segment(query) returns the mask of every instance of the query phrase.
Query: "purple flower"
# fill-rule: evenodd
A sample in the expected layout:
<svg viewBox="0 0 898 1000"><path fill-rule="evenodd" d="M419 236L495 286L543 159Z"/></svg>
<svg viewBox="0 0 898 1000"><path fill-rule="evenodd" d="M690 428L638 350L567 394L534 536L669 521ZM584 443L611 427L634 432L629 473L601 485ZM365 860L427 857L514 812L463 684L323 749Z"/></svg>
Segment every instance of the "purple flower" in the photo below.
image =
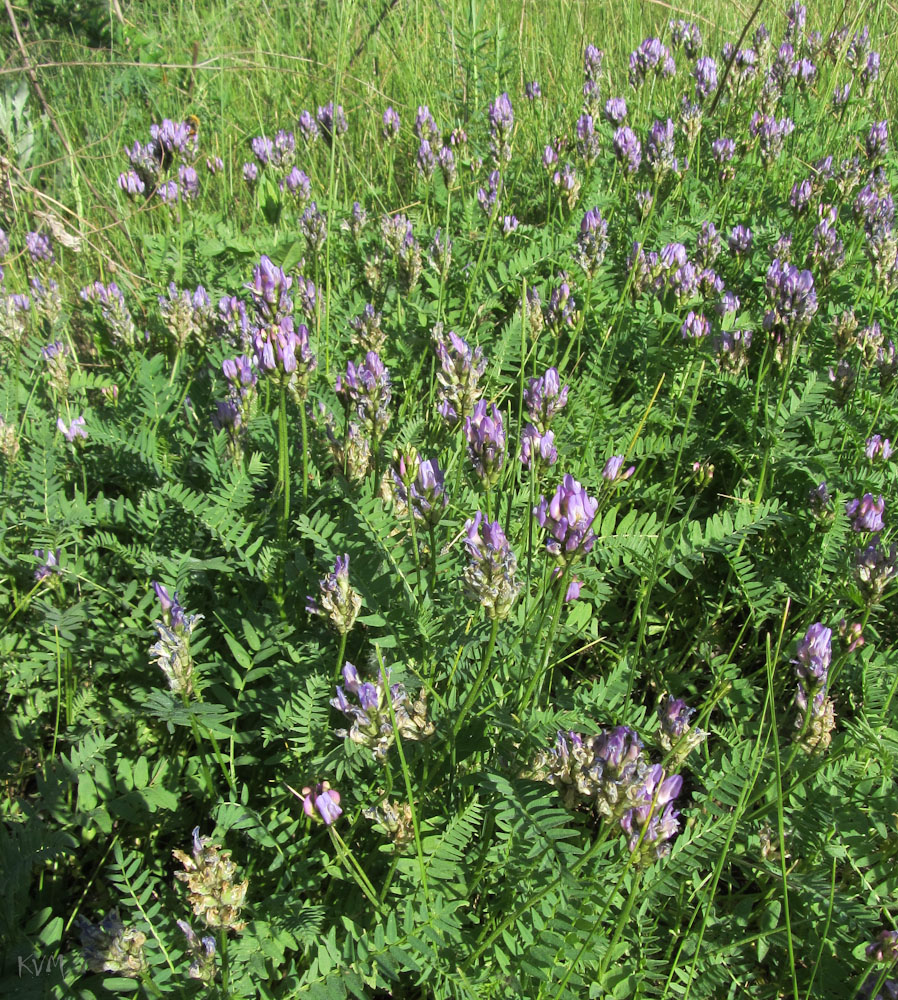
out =
<svg viewBox="0 0 898 1000"><path fill-rule="evenodd" d="M605 464L602 473L602 477L607 483L611 484L624 481L630 478L635 472L635 466L632 466L625 471L621 472L625 459L625 455L614 455L609 458Z"/></svg>
<svg viewBox="0 0 898 1000"><path fill-rule="evenodd" d="M317 110L317 119L323 135L329 144L334 137L347 133L348 126L342 105L335 105L331 102L324 106L319 106Z"/></svg>
<svg viewBox="0 0 898 1000"><path fill-rule="evenodd" d="M307 610L311 613L328 616L332 625L340 635L346 635L352 629L362 605L362 598L349 584L349 555L337 556L333 572L327 575L319 581L320 605L310 596L307 600Z"/></svg>
<svg viewBox="0 0 898 1000"><path fill-rule="evenodd" d="M525 84L525 98L531 101L542 97L541 87L538 81L532 81Z"/></svg>
<svg viewBox="0 0 898 1000"><path fill-rule="evenodd" d="M681 328L682 339L701 340L709 336L711 332L711 327L709 322L705 316L701 313L696 313L690 310Z"/></svg>
<svg viewBox="0 0 898 1000"><path fill-rule="evenodd" d="M584 73L587 80L594 81L598 80L601 69L603 58L603 52L595 46L591 44L587 44L584 51Z"/></svg>
<svg viewBox="0 0 898 1000"><path fill-rule="evenodd" d="M87 439L88 435L85 418L82 414L72 420L69 426L65 424L61 417L57 419L57 428L64 436L69 443L74 443L77 438Z"/></svg>
<svg viewBox="0 0 898 1000"><path fill-rule="evenodd" d="M541 430L547 430L554 416L566 405L569 391L568 386L561 386L558 371L554 367L548 369L540 378L530 378L523 397L528 416L533 423Z"/></svg>
<svg viewBox="0 0 898 1000"><path fill-rule="evenodd" d="M634 88L638 88L652 71L661 76L666 77L672 76L675 71L675 63L668 49L656 38L646 38L630 56L629 61L629 82Z"/></svg>
<svg viewBox="0 0 898 1000"><path fill-rule="evenodd" d="M381 439L389 424L390 416L388 407L392 397L390 374L377 353L370 351L366 355L364 362L357 366L351 360L347 365L346 377L337 377L336 390L337 394L343 396L348 406L354 406L362 425L373 435Z"/></svg>
<svg viewBox="0 0 898 1000"><path fill-rule="evenodd" d="M320 129L317 122L309 110L302 110L296 126L307 144L311 144L317 141L320 137Z"/></svg>
<svg viewBox="0 0 898 1000"><path fill-rule="evenodd" d="M673 121L669 118L665 122L655 121L649 131L646 146L646 159L657 178L671 171L679 172L679 162L674 154L675 148L675 133Z"/></svg>
<svg viewBox="0 0 898 1000"><path fill-rule="evenodd" d="M522 586L514 580L518 562L499 523L487 521L479 510L473 518L465 523L466 534L465 543L471 561L463 574L466 591L485 608L490 619L506 619Z"/></svg>
<svg viewBox="0 0 898 1000"><path fill-rule="evenodd" d="M895 578L898 567L898 551L894 542L888 550L881 549L878 538L865 548L854 552L854 574L861 594L867 604L871 605L880 601L888 583Z"/></svg>
<svg viewBox="0 0 898 1000"><path fill-rule="evenodd" d="M869 159L874 159L884 156L888 150L888 125L886 121L880 121L874 123L871 127L865 142L866 153Z"/></svg>
<svg viewBox="0 0 898 1000"><path fill-rule="evenodd" d="M34 580L39 583L61 573L60 560L62 551L58 548L54 550L35 549L33 552L34 557L39 561L39 565L34 569Z"/></svg>
<svg viewBox="0 0 898 1000"><path fill-rule="evenodd" d="M593 165L600 152L600 138L596 132L592 116L588 114L582 114L578 120L576 126L577 140L577 149L587 166Z"/></svg>
<svg viewBox="0 0 898 1000"><path fill-rule="evenodd" d="M479 204L481 208L486 215L491 215L498 199L501 186L501 176L498 170L495 170L490 173L488 181L489 186L487 190L482 187L478 189L477 198Z"/></svg>
<svg viewBox="0 0 898 1000"><path fill-rule="evenodd" d="M311 196L311 181L306 173L294 166L282 182L281 188L286 190L290 194L296 197L303 202L309 200Z"/></svg>
<svg viewBox="0 0 898 1000"><path fill-rule="evenodd" d="M382 137L387 141L392 141L398 136L400 128L400 117L393 107L391 106L384 111L382 118Z"/></svg>
<svg viewBox="0 0 898 1000"><path fill-rule="evenodd" d="M696 241L696 261L702 267L711 267L721 251L721 240L714 224L706 221L702 225Z"/></svg>
<svg viewBox="0 0 898 1000"><path fill-rule="evenodd" d="M55 259L50 236L46 234L35 232L28 232L26 235L26 248L32 261L36 263L42 261L52 263Z"/></svg>
<svg viewBox="0 0 898 1000"><path fill-rule="evenodd" d="M832 630L818 622L811 626L798 644L796 658L793 662L800 682L808 691L812 695L826 686L832 654L831 643Z"/></svg>
<svg viewBox="0 0 898 1000"><path fill-rule="evenodd" d="M472 415L465 418L464 432L468 445L468 453L477 474L487 489L498 482L504 463L506 443L502 416L494 403L490 416L487 412L487 404L485 400L479 400L474 407Z"/></svg>
<svg viewBox="0 0 898 1000"><path fill-rule="evenodd" d="M718 84L717 65L715 60L708 56L698 58L693 71L693 75L696 81L695 88L696 100L701 103L713 94L717 88Z"/></svg>
<svg viewBox="0 0 898 1000"><path fill-rule="evenodd" d="M765 165L772 163L780 154L784 147L785 140L794 130L794 122L788 118L784 118L777 121L772 116L755 112L750 123L749 130L752 136L758 138L761 158Z"/></svg>
<svg viewBox="0 0 898 1000"><path fill-rule="evenodd" d="M885 508L885 502L881 494L876 501L871 493L867 493L860 499L854 499L847 503L845 508L846 516L852 520L852 529L856 532L864 531L877 533L884 529L883 516Z"/></svg>
<svg viewBox="0 0 898 1000"><path fill-rule="evenodd" d="M414 131L419 140L426 139L433 143L439 142L441 135L440 131L427 106L418 106L414 127Z"/></svg>
<svg viewBox="0 0 898 1000"><path fill-rule="evenodd" d="M789 200L790 205L797 214L801 214L807 210L813 193L812 185L810 179L806 178L800 182L796 182L791 189Z"/></svg>
<svg viewBox="0 0 898 1000"><path fill-rule="evenodd" d="M682 47L688 59L695 59L701 49L702 41L699 29L695 24L681 19L669 20L669 27L671 34L671 44L676 50Z"/></svg>
<svg viewBox="0 0 898 1000"><path fill-rule="evenodd" d="M789 262L783 263L776 257L767 272L766 289L772 307L764 316L764 328L788 338L806 328L817 311L818 304L812 275L809 270L800 270Z"/></svg>
<svg viewBox="0 0 898 1000"><path fill-rule="evenodd" d="M254 154L261 165L266 166L271 162L274 150L274 145L272 141L269 137L263 135L252 138L251 147Z"/></svg>
<svg viewBox="0 0 898 1000"><path fill-rule="evenodd" d="M626 102L623 97L612 97L607 100L604 107L604 115L607 121L616 126L621 126L626 119L628 111Z"/></svg>
<svg viewBox="0 0 898 1000"><path fill-rule="evenodd" d="M732 230L728 238L728 245L731 252L738 256L748 253L751 248L753 240L753 235L751 229L741 224L737 224Z"/></svg>
<svg viewBox="0 0 898 1000"><path fill-rule="evenodd" d="M417 155L417 167L418 171L427 183L431 180L436 169L437 163L436 157L428 140L425 139L420 142Z"/></svg>
<svg viewBox="0 0 898 1000"><path fill-rule="evenodd" d="M329 788L329 784L326 780L311 787L303 787L302 792L303 810L307 816L316 821L322 821L329 826L337 820L343 811L340 807L340 795L336 790Z"/></svg>
<svg viewBox="0 0 898 1000"><path fill-rule="evenodd" d="M242 173L244 181L249 185L254 185L258 179L258 167L256 163L252 162L247 162L243 164Z"/></svg>
<svg viewBox="0 0 898 1000"><path fill-rule="evenodd" d="M444 145L440 149L437 155L437 161L445 182L447 188L453 188L457 179L457 170L455 154L450 145Z"/></svg>
<svg viewBox="0 0 898 1000"><path fill-rule="evenodd" d="M866 440L865 454L871 462L879 461L886 462L891 456L893 450L889 439L883 439L880 434L875 434Z"/></svg>
<svg viewBox="0 0 898 1000"><path fill-rule="evenodd" d="M454 427L472 412L480 396L479 381L486 369L487 362L480 347L472 349L466 341L453 331L444 336L442 324L433 330L433 344L441 369L437 372L438 394L438 410L443 420Z"/></svg>
<svg viewBox="0 0 898 1000"><path fill-rule="evenodd" d="M539 505L532 511L540 526L550 534L546 544L547 551L561 563L567 565L572 563L590 551L596 539L591 527L598 511L598 501L588 495L580 483L567 473L551 499L541 498Z"/></svg>
<svg viewBox="0 0 898 1000"><path fill-rule="evenodd" d="M145 184L136 171L132 170L120 175L118 179L118 185L125 193L132 197L145 193Z"/></svg>
<svg viewBox="0 0 898 1000"><path fill-rule="evenodd" d="M523 466L528 469L535 462L537 467L545 468L554 464L557 460L557 452L554 442L554 434L550 429L541 434L538 428L532 424L527 424L524 428L521 435L521 450L520 459Z"/></svg>
<svg viewBox="0 0 898 1000"><path fill-rule="evenodd" d="M623 165L626 172L631 174L637 171L641 162L641 145L635 133L629 126L624 126L616 130L613 139L613 149L618 160Z"/></svg>

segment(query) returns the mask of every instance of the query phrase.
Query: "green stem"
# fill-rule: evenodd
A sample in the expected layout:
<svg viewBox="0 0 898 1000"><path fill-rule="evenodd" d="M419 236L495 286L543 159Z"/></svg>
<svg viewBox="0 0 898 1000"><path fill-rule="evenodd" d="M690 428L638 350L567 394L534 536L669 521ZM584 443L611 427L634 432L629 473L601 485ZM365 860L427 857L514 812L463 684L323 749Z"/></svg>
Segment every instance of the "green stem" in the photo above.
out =
<svg viewBox="0 0 898 1000"><path fill-rule="evenodd" d="M286 384L282 381L280 386L279 409L279 479L283 502L280 530L281 541L284 546L286 541L290 510L290 478L287 429L286 394Z"/></svg>
<svg viewBox="0 0 898 1000"><path fill-rule="evenodd" d="M551 655L555 634L557 628L570 574L570 569L566 568L559 579L559 587L552 615L550 627L539 669L535 672L529 683L519 707L518 714L523 715L538 684L541 686Z"/></svg>
<svg viewBox="0 0 898 1000"><path fill-rule="evenodd" d="M340 643L337 658L334 678L334 682L338 683L340 679L342 670L347 642L348 633L344 632L340 634Z"/></svg>
<svg viewBox="0 0 898 1000"><path fill-rule="evenodd" d="M458 735L466 716L474 705L487 676L494 649L499 626L499 618L492 618L491 629L480 670L459 712L453 725L453 739Z"/></svg>
<svg viewBox="0 0 898 1000"><path fill-rule="evenodd" d="M308 496L308 482L309 478L308 469L308 440L307 421L304 403L300 408L302 443L302 472L303 480L302 491L303 499L306 500Z"/></svg>

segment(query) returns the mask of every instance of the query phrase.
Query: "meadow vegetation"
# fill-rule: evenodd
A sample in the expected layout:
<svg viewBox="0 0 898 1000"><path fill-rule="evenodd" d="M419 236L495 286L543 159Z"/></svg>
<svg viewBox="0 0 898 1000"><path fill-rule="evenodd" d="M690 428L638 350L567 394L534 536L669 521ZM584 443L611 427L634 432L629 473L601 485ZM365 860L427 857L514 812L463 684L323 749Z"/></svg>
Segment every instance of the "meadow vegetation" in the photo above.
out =
<svg viewBox="0 0 898 1000"><path fill-rule="evenodd" d="M526 998L898 997L896 631L896 499L898 234L893 197L896 11L887 3L838 7L697 3L687 12L659 4L490 2L71 4L39 0L6 10L0 98L0 688L3 692L0 992L11 997Z"/></svg>

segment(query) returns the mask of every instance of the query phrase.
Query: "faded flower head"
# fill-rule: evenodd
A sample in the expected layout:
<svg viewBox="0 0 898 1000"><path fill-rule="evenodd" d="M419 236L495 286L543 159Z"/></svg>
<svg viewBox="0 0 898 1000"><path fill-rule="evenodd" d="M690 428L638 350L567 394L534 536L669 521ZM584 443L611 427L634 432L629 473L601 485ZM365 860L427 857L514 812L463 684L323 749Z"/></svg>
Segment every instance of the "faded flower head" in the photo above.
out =
<svg viewBox="0 0 898 1000"><path fill-rule="evenodd" d="M676 768L684 761L691 751L709 737L707 732L690 726L689 721L696 709L689 708L684 700L668 695L658 706L658 716L660 721L659 744L667 752L674 752L675 760L671 768Z"/></svg>
<svg viewBox="0 0 898 1000"><path fill-rule="evenodd" d="M214 980L216 973L216 966L215 959L216 949L214 936L209 935L199 938L188 922L181 920L176 920L177 925L185 936L188 951L191 961L188 971L189 978L209 983Z"/></svg>
<svg viewBox="0 0 898 1000"><path fill-rule="evenodd" d="M239 932L247 925L237 918L244 902L249 883L247 879L239 883L234 882L237 871L229 850L221 851L221 845L212 843L212 837L201 837L197 826L193 831L192 851L190 855L178 849L173 850L173 856L183 864L185 871L176 873L176 878L186 883L189 890L189 900L195 915L203 918L209 927L232 929Z"/></svg>
<svg viewBox="0 0 898 1000"><path fill-rule="evenodd" d="M471 416L465 418L464 432L468 445L468 453L478 477L487 488L497 483L504 465L506 443L504 425L502 416L496 405L492 404L491 412L487 413L487 404L485 400L479 400L475 405Z"/></svg>
<svg viewBox="0 0 898 1000"><path fill-rule="evenodd" d="M362 606L362 598L352 587L349 582L349 555L337 556L333 572L325 576L320 582L320 604L311 597L307 599L307 609L312 613L326 615L338 633L345 636L352 628Z"/></svg>
<svg viewBox="0 0 898 1000"><path fill-rule="evenodd" d="M152 623L158 634L158 640L150 647L149 652L168 680L170 689L173 693L180 694L186 699L192 695L194 690L194 663L190 648L193 631L204 616L200 614L185 615L179 602L177 592L171 599L165 587L154 581L154 588L162 606L164 620Z"/></svg>
<svg viewBox="0 0 898 1000"><path fill-rule="evenodd" d="M111 910L99 925L95 925L79 914L76 921L80 935L83 955L90 971L96 973L111 972L129 978L138 978L147 970L147 963L144 953L145 935L132 926L124 927L117 910Z"/></svg>

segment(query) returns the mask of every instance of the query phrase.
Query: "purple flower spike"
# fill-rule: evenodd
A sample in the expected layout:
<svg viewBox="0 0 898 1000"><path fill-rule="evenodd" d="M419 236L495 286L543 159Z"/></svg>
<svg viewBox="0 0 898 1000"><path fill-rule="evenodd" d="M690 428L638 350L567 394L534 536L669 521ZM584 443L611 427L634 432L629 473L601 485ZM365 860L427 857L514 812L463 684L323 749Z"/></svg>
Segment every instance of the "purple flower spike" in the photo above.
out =
<svg viewBox="0 0 898 1000"><path fill-rule="evenodd" d="M522 432L521 439L521 450L520 459L524 467L529 469L535 461L537 468L545 468L554 464L557 460L557 452L554 442L554 434L550 429L541 435L539 429L532 424L527 424Z"/></svg>
<svg viewBox="0 0 898 1000"><path fill-rule="evenodd" d="M792 661L795 666L799 681L810 688L811 694L826 686L832 655L831 641L832 630L818 622L811 626L805 635L798 643L796 659Z"/></svg>
<svg viewBox="0 0 898 1000"><path fill-rule="evenodd" d="M693 75L696 81L695 89L696 101L703 102L715 92L718 84L717 65L714 59L706 56L698 59L693 71Z"/></svg>
<svg viewBox="0 0 898 1000"><path fill-rule="evenodd" d="M522 586L515 581L517 562L499 522L488 522L479 510L473 519L467 521L465 542L471 561L464 574L465 587L469 595L480 602L491 619L503 619L507 617Z"/></svg>
<svg viewBox="0 0 898 1000"><path fill-rule="evenodd" d="M541 87L538 81L527 82L525 86L525 98L531 101L542 97Z"/></svg>
<svg viewBox="0 0 898 1000"><path fill-rule="evenodd" d="M627 118L628 111L626 101L623 97L612 97L607 100L604 107L604 115L607 121L615 126L621 126Z"/></svg>
<svg viewBox="0 0 898 1000"><path fill-rule="evenodd" d="M475 404L472 416L465 418L465 434L468 444L468 453L477 474L484 486L488 488L498 482L504 462L506 444L504 427L501 414L493 403L490 416L487 412L487 404L485 400L480 400Z"/></svg>
<svg viewBox="0 0 898 1000"><path fill-rule="evenodd" d="M529 379L527 387L524 392L524 403L530 420L542 431L547 430L554 416L566 405L569 391L568 386L561 386L558 371L554 367L548 369L542 377Z"/></svg>
<svg viewBox="0 0 898 1000"><path fill-rule="evenodd" d="M845 508L846 514L852 521L852 527L855 532L867 531L876 533L882 531L884 527L883 517L885 506L885 502L882 495L875 501L872 494L867 493L860 499L855 499L847 503Z"/></svg>
<svg viewBox="0 0 898 1000"><path fill-rule="evenodd" d="M641 162L641 144L634 131L627 126L623 126L615 132L613 140L613 147L615 155L627 173L632 174L638 170Z"/></svg>
<svg viewBox="0 0 898 1000"><path fill-rule="evenodd" d="M397 138L400 130L400 117L392 106L384 111L382 118L382 135L385 141L391 141Z"/></svg>
<svg viewBox="0 0 898 1000"><path fill-rule="evenodd" d="M591 528L598 509L598 500L589 496L581 484L569 474L564 477L551 500L543 497L533 513L540 526L546 529L549 535L546 545L547 551L563 565L571 564L591 550L596 538Z"/></svg>

